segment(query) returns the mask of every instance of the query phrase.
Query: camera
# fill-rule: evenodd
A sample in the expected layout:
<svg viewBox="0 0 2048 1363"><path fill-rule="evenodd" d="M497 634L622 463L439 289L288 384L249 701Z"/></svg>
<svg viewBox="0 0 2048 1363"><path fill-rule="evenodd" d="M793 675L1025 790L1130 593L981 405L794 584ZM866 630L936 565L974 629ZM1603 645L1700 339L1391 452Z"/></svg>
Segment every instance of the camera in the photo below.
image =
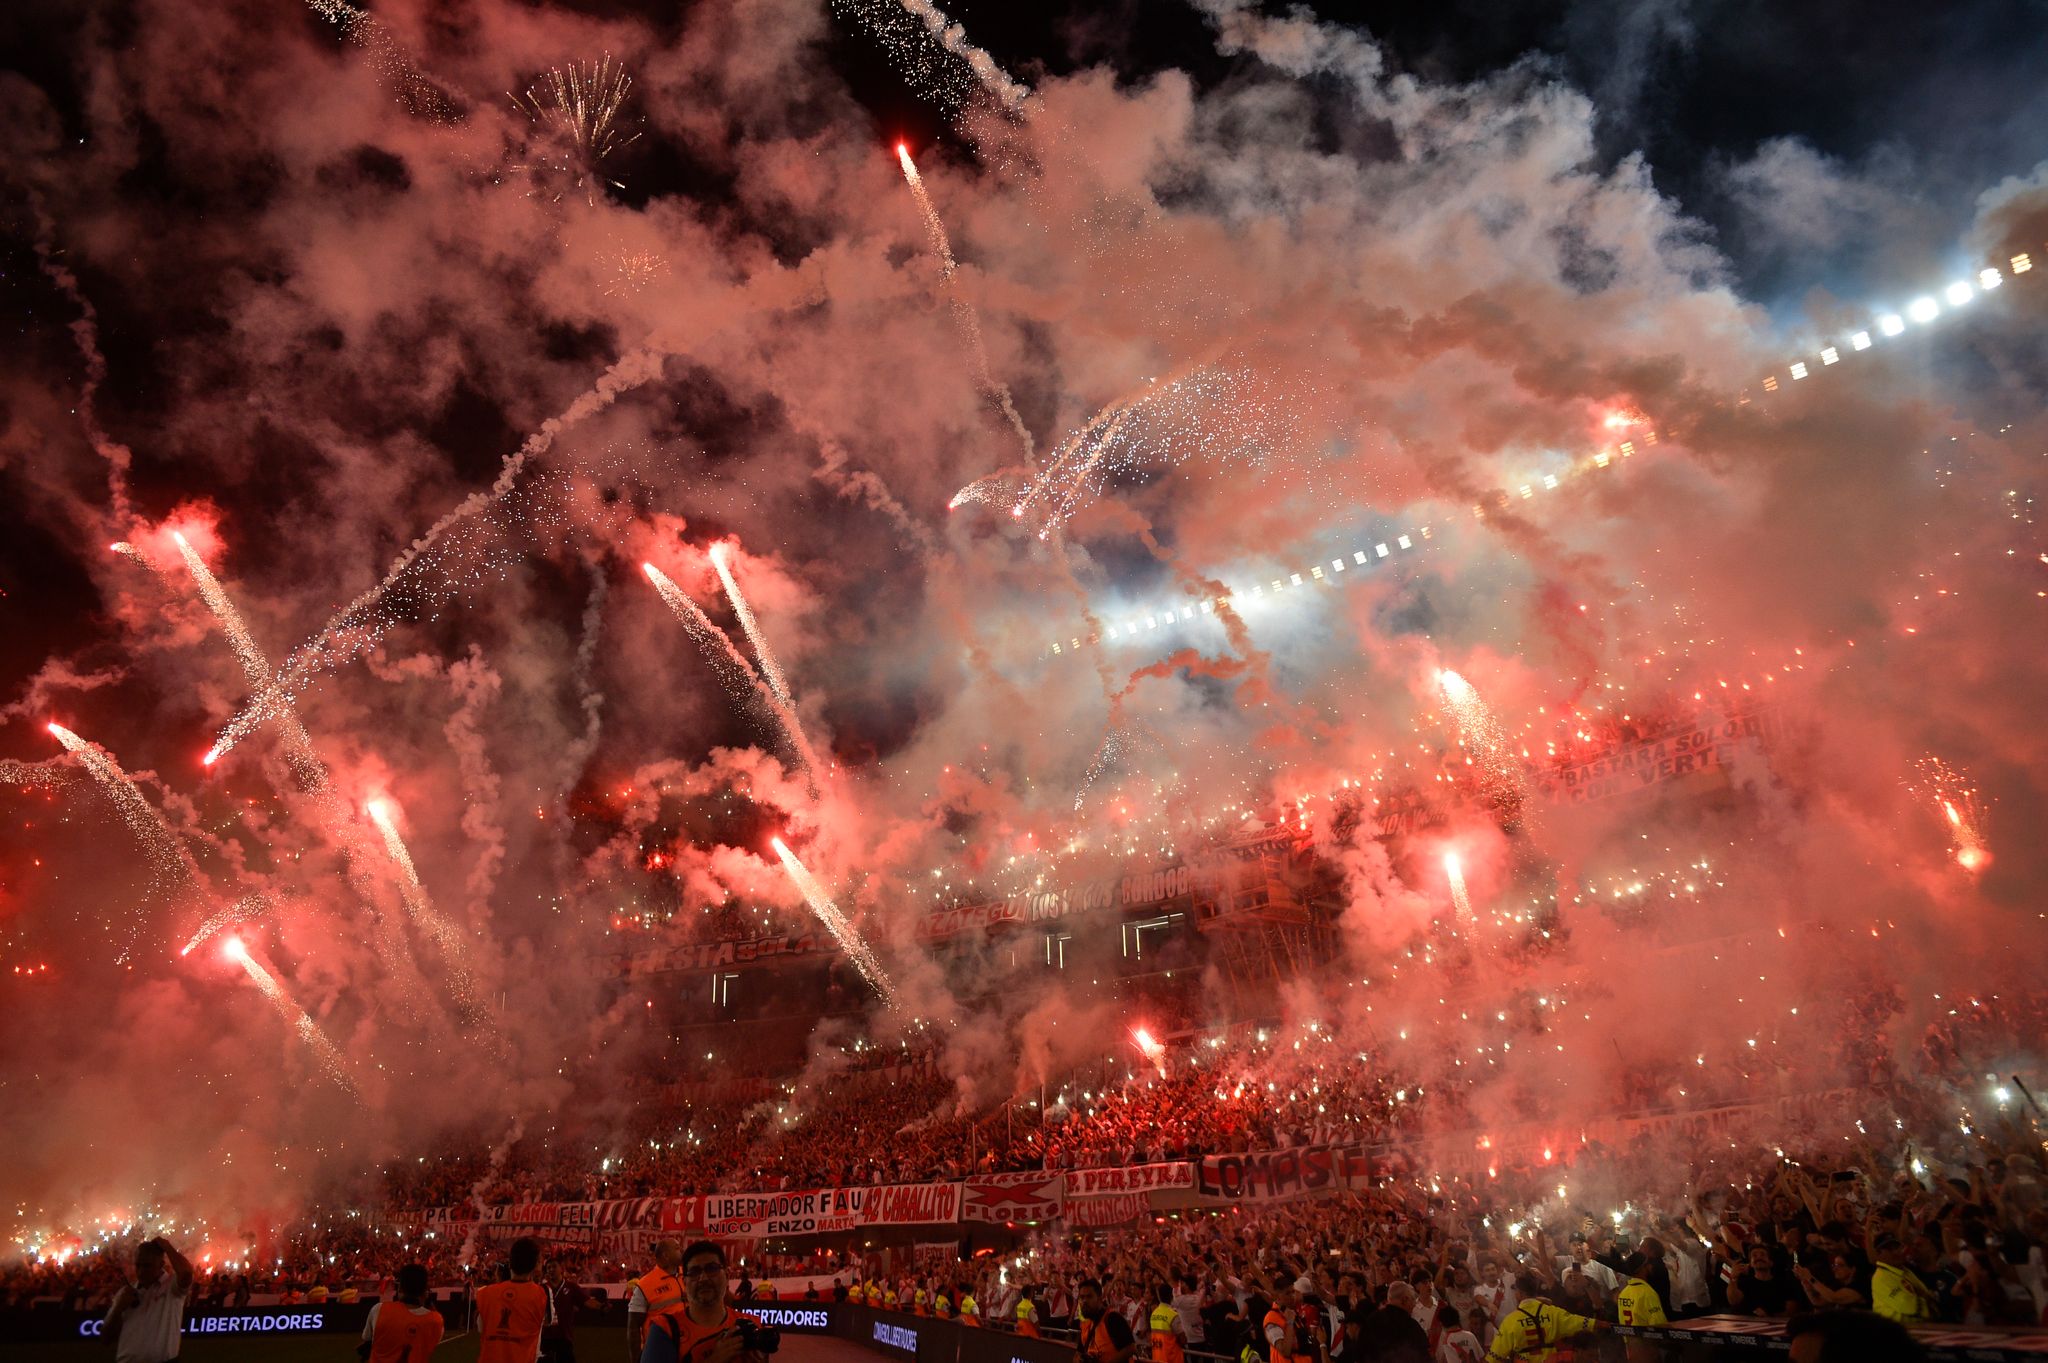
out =
<svg viewBox="0 0 2048 1363"><path fill-rule="evenodd" d="M736 1324L743 1352L765 1355L772 1355L778 1352L780 1345L780 1329L743 1317Z"/></svg>

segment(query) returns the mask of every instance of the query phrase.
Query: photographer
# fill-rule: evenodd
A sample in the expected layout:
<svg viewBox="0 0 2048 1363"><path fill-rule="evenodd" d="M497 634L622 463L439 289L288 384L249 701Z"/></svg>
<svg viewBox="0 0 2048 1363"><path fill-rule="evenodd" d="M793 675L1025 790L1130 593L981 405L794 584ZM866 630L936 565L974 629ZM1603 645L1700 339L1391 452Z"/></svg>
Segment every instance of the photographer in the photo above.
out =
<svg viewBox="0 0 2048 1363"><path fill-rule="evenodd" d="M779 1334L754 1317L734 1311L728 1304L728 1282L724 1251L712 1241L697 1241L684 1250L681 1263L685 1299L681 1304L649 1315L640 1363L761 1363L779 1348Z"/></svg>

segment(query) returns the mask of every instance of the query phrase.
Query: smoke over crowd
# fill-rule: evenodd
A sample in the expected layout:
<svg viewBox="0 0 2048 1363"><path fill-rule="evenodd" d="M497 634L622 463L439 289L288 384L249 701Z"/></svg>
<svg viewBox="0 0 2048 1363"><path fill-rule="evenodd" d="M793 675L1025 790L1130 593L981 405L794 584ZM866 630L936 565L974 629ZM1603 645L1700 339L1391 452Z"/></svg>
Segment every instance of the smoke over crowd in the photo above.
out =
<svg viewBox="0 0 2048 1363"><path fill-rule="evenodd" d="M0 74L10 281L19 321L0 395L8 530L0 906L0 1132L20 1227L68 1226L146 1207L221 1218L291 1215L316 1190L478 1129L496 1139L660 1073L621 954L692 936L812 931L828 905L881 972L860 1036L932 1047L963 1108L1000 1102L1101 1053L1116 1010L1082 977L1006 993L920 939L927 913L1193 857L1234 828L1292 820L1336 878L1338 968L1271 1001L1458 1095L1440 1120L1465 1126L1678 1102L1711 1072L1732 1092L1812 1092L1866 1083L1872 1046L1905 1054L1954 1010L2039 984L2048 556L2039 529L2043 288L2014 258L2048 264L2048 167L1985 189L1968 232L1889 300L1811 296L1788 331L1639 157L1605 155L1594 99L1538 63L1463 82L1408 72L1366 33L1224 0L1196 6L1227 76L1009 69L915 4L747 0L648 21L537 7L139 4L78 18L64 81ZM931 112L922 128L882 127L825 52L838 27L875 46ZM1545 775L1693 729L1725 734L1705 798L1670 744L1597 799ZM1879 320L1924 293L1941 314L1894 337ZM815 1043L821 1083L852 1033L838 1022ZM603 130L573 110L582 83L614 103Z"/></svg>

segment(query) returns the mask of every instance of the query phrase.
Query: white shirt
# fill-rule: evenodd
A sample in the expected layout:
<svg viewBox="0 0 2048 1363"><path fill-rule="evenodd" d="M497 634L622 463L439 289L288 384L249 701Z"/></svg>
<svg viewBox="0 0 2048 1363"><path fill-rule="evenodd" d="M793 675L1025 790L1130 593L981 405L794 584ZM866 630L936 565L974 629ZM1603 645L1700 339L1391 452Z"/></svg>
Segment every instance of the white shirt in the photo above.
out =
<svg viewBox="0 0 2048 1363"><path fill-rule="evenodd" d="M116 1353L116 1363L165 1363L178 1357L183 1310L187 1293L179 1290L174 1273L166 1266L163 1275L150 1287L134 1289L134 1304L122 1319Z"/></svg>
<svg viewBox="0 0 2048 1363"><path fill-rule="evenodd" d="M1477 1339L1471 1331L1462 1329L1447 1331L1440 1339L1437 1352L1437 1363L1483 1363L1483 1351Z"/></svg>

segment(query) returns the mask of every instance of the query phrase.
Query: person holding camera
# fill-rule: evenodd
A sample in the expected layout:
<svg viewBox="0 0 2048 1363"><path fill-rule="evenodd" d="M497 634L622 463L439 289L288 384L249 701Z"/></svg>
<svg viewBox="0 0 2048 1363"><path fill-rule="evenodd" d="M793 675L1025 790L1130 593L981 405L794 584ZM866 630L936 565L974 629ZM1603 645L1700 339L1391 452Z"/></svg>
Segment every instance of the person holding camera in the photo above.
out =
<svg viewBox="0 0 2048 1363"><path fill-rule="evenodd" d="M648 1316L640 1363L762 1363L779 1349L779 1332L751 1316L736 1311L728 1304L728 1279L724 1251L709 1240L692 1243L682 1254L683 1303Z"/></svg>
<svg viewBox="0 0 2048 1363"><path fill-rule="evenodd" d="M178 1357L184 1306L193 1286L194 1273L191 1263L160 1236L137 1245L133 1281L120 1289L109 1306L102 1337L115 1341L117 1363L164 1363Z"/></svg>

